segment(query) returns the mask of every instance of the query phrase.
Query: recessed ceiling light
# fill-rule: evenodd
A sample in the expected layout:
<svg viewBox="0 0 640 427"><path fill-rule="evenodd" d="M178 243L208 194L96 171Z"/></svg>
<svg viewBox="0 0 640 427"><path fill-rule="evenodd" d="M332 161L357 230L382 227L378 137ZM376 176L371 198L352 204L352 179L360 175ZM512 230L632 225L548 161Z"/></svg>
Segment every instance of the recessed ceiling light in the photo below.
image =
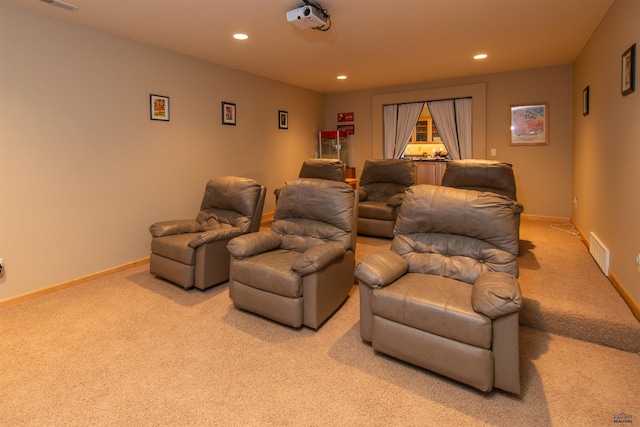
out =
<svg viewBox="0 0 640 427"><path fill-rule="evenodd" d="M233 38L237 40L244 40L248 39L248 35L241 33L237 33L233 35Z"/></svg>
<svg viewBox="0 0 640 427"><path fill-rule="evenodd" d="M347 76L345 75L338 75L337 78L339 80L343 80L347 79Z"/></svg>
<svg viewBox="0 0 640 427"><path fill-rule="evenodd" d="M489 56L486 54L477 54L479 55L475 55L473 58L476 60L486 59Z"/></svg>

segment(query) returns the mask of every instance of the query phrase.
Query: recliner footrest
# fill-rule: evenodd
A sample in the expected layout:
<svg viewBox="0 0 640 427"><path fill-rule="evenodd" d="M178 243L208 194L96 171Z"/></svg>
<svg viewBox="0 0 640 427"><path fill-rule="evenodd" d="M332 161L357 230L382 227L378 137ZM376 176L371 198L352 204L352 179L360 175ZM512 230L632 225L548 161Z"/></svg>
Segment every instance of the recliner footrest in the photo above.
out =
<svg viewBox="0 0 640 427"><path fill-rule="evenodd" d="M492 391L494 382L494 363L492 350L483 349L452 340L373 315L373 334L372 345L374 350L413 364L469 385L485 392Z"/></svg>

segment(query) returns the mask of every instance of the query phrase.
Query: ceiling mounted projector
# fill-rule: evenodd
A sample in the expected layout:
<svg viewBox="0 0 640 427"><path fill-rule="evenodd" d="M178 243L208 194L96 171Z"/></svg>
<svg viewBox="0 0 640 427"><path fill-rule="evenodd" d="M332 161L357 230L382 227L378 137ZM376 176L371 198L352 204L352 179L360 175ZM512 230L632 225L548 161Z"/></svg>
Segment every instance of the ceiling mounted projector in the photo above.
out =
<svg viewBox="0 0 640 427"><path fill-rule="evenodd" d="M301 29L307 29L311 28L314 29L322 27L326 25L326 16L322 11L311 5L306 5L287 12L287 21Z"/></svg>

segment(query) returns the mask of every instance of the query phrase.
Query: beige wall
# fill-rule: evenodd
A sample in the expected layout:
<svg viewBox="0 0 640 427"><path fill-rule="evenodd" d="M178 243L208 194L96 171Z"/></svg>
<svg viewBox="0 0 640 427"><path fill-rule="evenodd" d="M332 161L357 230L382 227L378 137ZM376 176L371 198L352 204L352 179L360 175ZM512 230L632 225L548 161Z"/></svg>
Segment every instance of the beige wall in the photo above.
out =
<svg viewBox="0 0 640 427"><path fill-rule="evenodd" d="M325 128L335 127L337 113L354 111L356 134L350 138L350 163L360 171L365 159L382 156L380 128L381 113L376 110L377 98L388 100L397 95L398 102L406 102L406 94L435 91L455 94L460 87L477 83L486 84L486 144L484 157L489 158L491 148L498 150L495 159L507 161L514 165L518 187L518 196L525 206L525 214L558 217L571 217L584 234L594 232L611 251L611 273L636 301L640 303L640 270L634 259L640 252L640 193L633 188L640 180L640 168L636 165L640 155L640 86L634 94L623 97L620 93L620 66L622 53L633 44L640 42L640 3L636 0L616 0L606 16L573 65L569 65L378 89L328 95L326 99ZM549 146L509 147L508 110L510 104L549 102ZM582 91L588 84L591 95L590 115L582 116ZM573 206L574 195L578 201L578 208Z"/></svg>
<svg viewBox="0 0 640 427"><path fill-rule="evenodd" d="M573 92L574 152L573 156L574 172L573 181L574 193L578 200L578 208L573 208L572 216L580 229L586 234L594 232L610 251L610 270L636 301L640 303L640 271L635 262L636 254L640 254L640 192L637 187L640 181L640 86L636 86L636 92L623 97L621 93L621 56L632 44L640 42L640 2L636 0L616 0L603 20L575 62ZM590 86L590 115L582 116L582 93L586 86Z"/></svg>
<svg viewBox="0 0 640 427"><path fill-rule="evenodd" d="M639 39L640 1L617 0L573 66L569 65L339 94L323 95L197 60L0 4L0 257L5 258L6 272L0 279L0 300L148 256L148 225L157 220L194 217L208 177L231 174L253 177L269 188L265 212L274 210L273 189L297 174L302 160L314 156L318 129L334 129L338 112L354 112L356 133L350 138L349 161L360 173L364 160L382 156L376 124L381 120L374 101L408 93L455 93L468 84L486 86L484 105L479 106L486 116L479 156L489 157L491 148L498 150L496 158L514 164L519 194L527 214L573 218L584 233L594 231L612 251L611 268L636 300L640 302L640 279L634 261L640 239L640 196L629 187L640 181L639 170L633 162L640 158L640 91L626 97L619 94L620 54ZM548 101L550 110L550 145L541 147L509 147L508 105ZM171 122L149 121L149 93L171 96ZM220 125L220 101L236 102L238 110L238 126ZM591 115L582 117L582 88L591 85ZM289 131L279 130L276 121L278 109L289 110ZM573 194L578 198L578 208L572 208Z"/></svg>
<svg viewBox="0 0 640 427"><path fill-rule="evenodd" d="M518 197L525 207L525 214L569 218L571 214L572 186L572 65L553 67L418 84L414 85L327 95L326 100L325 128L336 127L337 113L354 112L356 133L349 138L350 163L357 168L358 175L366 159L382 157L382 114L381 105L385 103L441 99L448 97L472 96L474 100L474 157L502 160L513 164L518 188ZM549 146L509 146L509 105L549 102ZM492 148L496 149L497 157L489 157Z"/></svg>
<svg viewBox="0 0 640 427"><path fill-rule="evenodd" d="M273 211L275 202L272 191L286 180L296 176L303 160L313 156L324 117L324 95L215 65L0 4L0 258L4 258L6 272L0 279L0 300L147 257L150 240L148 227L154 221L195 217L208 178L231 174L252 177L268 187L265 212ZM150 93L170 96L170 122L149 120L149 97ZM221 126L221 101L237 103L237 126ZM289 130L277 129L278 109L289 111Z"/></svg>

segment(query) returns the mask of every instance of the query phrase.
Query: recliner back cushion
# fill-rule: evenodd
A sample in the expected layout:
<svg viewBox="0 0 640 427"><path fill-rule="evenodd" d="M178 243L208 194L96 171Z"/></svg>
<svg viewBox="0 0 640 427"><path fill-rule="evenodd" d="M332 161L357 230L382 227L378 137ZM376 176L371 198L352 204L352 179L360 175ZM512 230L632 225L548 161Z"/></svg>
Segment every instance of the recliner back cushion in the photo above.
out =
<svg viewBox="0 0 640 427"><path fill-rule="evenodd" d="M301 218L288 218L273 221L272 230L283 235L282 242L279 248L302 252L326 242L331 241L342 243L347 249L350 245L350 240L351 236L350 231L346 231L325 222L317 221Z"/></svg>
<svg viewBox="0 0 640 427"><path fill-rule="evenodd" d="M410 187L393 183L370 183L363 187L361 186L365 191L367 195L366 201L371 201L384 202L388 201L390 197L396 194L403 193Z"/></svg>
<svg viewBox="0 0 640 427"><path fill-rule="evenodd" d="M522 205L506 197L493 193L422 184L411 187L403 200L396 225L396 233L403 234L430 232L463 235L486 241L496 247L517 255L519 246L518 227L515 215L522 212Z"/></svg>
<svg viewBox="0 0 640 427"><path fill-rule="evenodd" d="M315 178L339 181L345 181L346 164L337 159L316 158L312 159L309 159L304 162L299 173L299 178Z"/></svg>
<svg viewBox="0 0 640 427"><path fill-rule="evenodd" d="M483 271L504 271L518 276L517 258L519 246L518 224L515 216L522 211L522 205L504 196L492 193L429 185L416 185L409 189L402 203L394 231L395 235L391 249L404 256L410 263L410 271L424 271L473 283Z"/></svg>
<svg viewBox="0 0 640 427"><path fill-rule="evenodd" d="M465 160L455 160L448 162L443 177L442 186L493 192L504 195L516 201L516 185L512 165L506 162L477 159L467 159Z"/></svg>
<svg viewBox="0 0 640 427"><path fill-rule="evenodd" d="M374 160L366 160L364 165L362 174L360 178L360 186L367 194L367 200L382 201L386 201L391 196L395 194L402 193L409 187L415 184L415 165L413 161L398 159L378 159Z"/></svg>
<svg viewBox="0 0 640 427"><path fill-rule="evenodd" d="M211 179L207 184L200 211L196 219L202 224L205 229L209 226L213 226L217 223L222 223L241 228L243 232L248 232L262 188L259 183L249 178L226 176Z"/></svg>
<svg viewBox="0 0 640 427"><path fill-rule="evenodd" d="M203 230L209 230L218 227L222 224L240 228L243 232L247 232L250 226L250 219L243 215L233 210L228 210L211 208L201 211L200 211L196 219L201 225Z"/></svg>
<svg viewBox="0 0 640 427"><path fill-rule="evenodd" d="M283 236L282 248L302 252L309 248L327 241L334 241L342 243L348 249L351 244L351 233L353 224L355 192L348 184L340 182L309 178L301 178L286 183L281 192L276 207L272 229Z"/></svg>
<svg viewBox="0 0 640 427"><path fill-rule="evenodd" d="M465 236L436 233L415 233L407 235L396 235L393 240L391 250L404 257L409 263L409 272L437 275L473 284L480 275L489 271L497 271L509 273L517 277L519 272L517 258L512 253L495 247L485 241Z"/></svg>

